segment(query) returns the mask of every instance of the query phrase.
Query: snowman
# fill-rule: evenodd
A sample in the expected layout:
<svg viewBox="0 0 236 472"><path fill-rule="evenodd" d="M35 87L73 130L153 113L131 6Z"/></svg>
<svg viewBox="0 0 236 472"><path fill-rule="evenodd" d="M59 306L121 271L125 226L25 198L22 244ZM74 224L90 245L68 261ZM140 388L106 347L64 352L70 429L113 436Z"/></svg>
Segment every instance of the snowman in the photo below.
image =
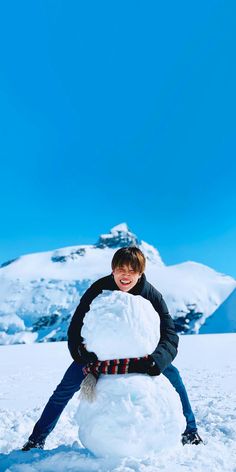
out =
<svg viewBox="0 0 236 472"><path fill-rule="evenodd" d="M178 444L180 436L184 423L179 397L167 379L162 375L157 376L135 373L118 373L115 368L112 375L100 374L93 386L93 398L89 397L86 390L86 377L81 387L80 402L76 416L79 426L79 439L83 445L98 457L109 456L117 456L122 457L131 456L140 458L155 453L161 452ZM90 311L86 314L81 332L88 351L96 352L99 361L108 361L114 359L138 358L151 354L155 349L158 343L160 335L160 328L159 317L149 301L138 295L136 296L120 291L105 291L91 303Z"/></svg>

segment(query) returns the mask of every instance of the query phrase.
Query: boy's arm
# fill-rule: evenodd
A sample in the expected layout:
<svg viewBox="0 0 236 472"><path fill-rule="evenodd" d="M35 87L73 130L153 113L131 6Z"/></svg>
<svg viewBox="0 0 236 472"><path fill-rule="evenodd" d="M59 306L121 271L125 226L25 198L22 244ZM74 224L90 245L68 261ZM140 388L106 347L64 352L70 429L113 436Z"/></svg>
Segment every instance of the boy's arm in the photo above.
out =
<svg viewBox="0 0 236 472"><path fill-rule="evenodd" d="M85 314L90 310L90 305L93 300L101 293L103 289L103 285L101 282L101 278L90 286L81 298L79 303L71 320L68 330L68 346L70 353L72 357L75 361L84 363L86 355L86 350L83 344L83 338L81 335L81 331Z"/></svg>
<svg viewBox="0 0 236 472"><path fill-rule="evenodd" d="M155 362L155 369L157 369L159 374L173 361L177 354L177 350L178 346L179 338L175 330L174 323L170 315L166 304L161 294L150 284L150 297L149 299L152 304L154 308L158 313L160 317L160 339L158 344L155 350L151 355Z"/></svg>

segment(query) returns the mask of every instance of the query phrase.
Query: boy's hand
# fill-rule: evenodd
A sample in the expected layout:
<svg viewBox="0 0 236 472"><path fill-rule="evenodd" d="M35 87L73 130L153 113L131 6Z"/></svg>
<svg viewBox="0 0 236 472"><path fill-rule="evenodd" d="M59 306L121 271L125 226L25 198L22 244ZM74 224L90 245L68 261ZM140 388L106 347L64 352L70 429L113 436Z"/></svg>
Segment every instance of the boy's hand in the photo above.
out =
<svg viewBox="0 0 236 472"><path fill-rule="evenodd" d="M132 373L140 373L147 374L152 365L153 361L154 362L153 358L150 357L152 356L148 356L148 358L142 358L136 361L132 361L132 359L131 359L129 368L129 372Z"/></svg>
<svg viewBox="0 0 236 472"><path fill-rule="evenodd" d="M147 374L151 376L155 376L160 375L160 372L152 356L149 355L148 358L141 358L140 360L133 362L131 361L129 369L130 374L131 373L140 373Z"/></svg>
<svg viewBox="0 0 236 472"><path fill-rule="evenodd" d="M160 370L154 360L150 355L151 361L147 371L147 374L151 376L156 376L161 374Z"/></svg>
<svg viewBox="0 0 236 472"><path fill-rule="evenodd" d="M78 349L78 354L80 355L81 359L81 360L84 364L93 363L97 361L98 359L97 355L93 352L91 352L87 351L87 350L83 344L81 344Z"/></svg>

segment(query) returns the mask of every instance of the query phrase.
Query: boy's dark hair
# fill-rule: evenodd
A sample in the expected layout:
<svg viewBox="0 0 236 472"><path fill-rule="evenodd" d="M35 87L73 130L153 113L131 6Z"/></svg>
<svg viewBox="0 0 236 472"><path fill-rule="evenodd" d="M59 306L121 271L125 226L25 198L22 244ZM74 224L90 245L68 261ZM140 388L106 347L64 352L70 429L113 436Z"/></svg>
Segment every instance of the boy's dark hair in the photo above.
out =
<svg viewBox="0 0 236 472"><path fill-rule="evenodd" d="M126 265L130 265L135 272L143 273L145 269L146 260L144 255L140 249L136 247L132 246L128 247L123 247L116 251L114 255L111 263L112 267L112 271L113 270L118 267L120 267Z"/></svg>

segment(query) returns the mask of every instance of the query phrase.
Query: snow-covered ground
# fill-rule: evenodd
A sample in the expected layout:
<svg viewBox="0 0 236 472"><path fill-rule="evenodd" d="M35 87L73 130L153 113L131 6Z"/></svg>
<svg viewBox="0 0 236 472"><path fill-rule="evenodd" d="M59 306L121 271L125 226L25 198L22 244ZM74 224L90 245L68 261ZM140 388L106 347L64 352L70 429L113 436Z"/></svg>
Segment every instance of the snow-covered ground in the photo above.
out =
<svg viewBox="0 0 236 472"><path fill-rule="evenodd" d="M63 472L154 472L158 471L167 472L236 472L236 334L211 334L213 335L183 336L180 339L179 353L174 364L179 368L187 387L196 416L200 434L207 443L202 446L184 446L180 444L174 449L159 455L150 454L142 459L128 457L124 459L96 458L78 443L78 428L74 417L78 406L78 395L75 395L64 411L55 429L47 439L46 450L23 453L19 449L27 438L45 403L71 361L65 342L56 343L4 346L0 347L1 364L0 369L0 471L19 472Z"/></svg>

